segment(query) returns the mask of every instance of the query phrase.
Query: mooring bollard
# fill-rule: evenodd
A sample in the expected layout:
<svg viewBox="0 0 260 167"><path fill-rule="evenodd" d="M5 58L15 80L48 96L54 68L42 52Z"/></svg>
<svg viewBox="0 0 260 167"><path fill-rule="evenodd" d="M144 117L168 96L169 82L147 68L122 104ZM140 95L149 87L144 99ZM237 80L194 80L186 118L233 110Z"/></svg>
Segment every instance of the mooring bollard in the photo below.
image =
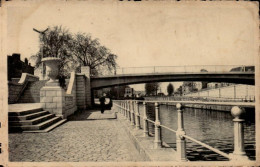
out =
<svg viewBox="0 0 260 167"><path fill-rule="evenodd" d="M135 112L136 110L135 114L135 118L136 126L135 125L136 129L140 129L140 118L139 107L139 103L140 102L136 101L136 107Z"/></svg>
<svg viewBox="0 0 260 167"><path fill-rule="evenodd" d="M248 160L248 158L246 155L244 148L244 128L243 124L245 120L243 119L241 119L241 115L245 112L244 110L237 106L233 106L231 110L231 114L236 118L233 119L234 125L234 151L231 155L230 153L230 159L233 160Z"/></svg>
<svg viewBox="0 0 260 167"><path fill-rule="evenodd" d="M176 134L176 140L177 156L177 160L180 161L187 161L186 152L186 141L184 137L181 135L185 135L184 126L183 114L182 107L180 103L179 102L176 106L178 114L178 128Z"/></svg>
<svg viewBox="0 0 260 167"><path fill-rule="evenodd" d="M134 118L134 111L135 113L134 108L134 101L130 101L131 108L130 112L131 116L131 126L134 126L135 125Z"/></svg>
<svg viewBox="0 0 260 167"><path fill-rule="evenodd" d="M155 128L154 143L154 148L157 149L162 147L161 134L160 120L159 115L159 104L157 103L155 103Z"/></svg>
<svg viewBox="0 0 260 167"><path fill-rule="evenodd" d="M143 131L144 137L145 137L149 136L148 125L147 117L146 108L146 104L147 106L146 102L143 102L144 113L143 118Z"/></svg>

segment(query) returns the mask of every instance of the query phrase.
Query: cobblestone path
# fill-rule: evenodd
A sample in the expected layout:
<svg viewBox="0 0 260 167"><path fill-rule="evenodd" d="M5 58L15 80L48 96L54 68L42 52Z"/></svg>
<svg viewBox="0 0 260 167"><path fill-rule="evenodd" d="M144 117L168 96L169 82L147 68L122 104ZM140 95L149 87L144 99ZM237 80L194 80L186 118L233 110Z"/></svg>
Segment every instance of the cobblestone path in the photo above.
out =
<svg viewBox="0 0 260 167"><path fill-rule="evenodd" d="M143 161L139 155L138 151L135 149L133 144L128 137L117 119L113 119L87 120L83 118L90 114L86 112L72 116L69 121L59 127L48 133L21 133L9 134L9 161L25 161L29 162L34 161L68 161L72 162L85 161Z"/></svg>

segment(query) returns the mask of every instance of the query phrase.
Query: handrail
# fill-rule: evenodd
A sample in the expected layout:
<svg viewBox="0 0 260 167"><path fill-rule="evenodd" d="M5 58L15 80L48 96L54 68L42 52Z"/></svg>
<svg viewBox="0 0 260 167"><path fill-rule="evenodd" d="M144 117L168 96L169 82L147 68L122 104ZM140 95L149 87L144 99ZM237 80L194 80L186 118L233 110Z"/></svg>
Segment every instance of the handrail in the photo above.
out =
<svg viewBox="0 0 260 167"><path fill-rule="evenodd" d="M192 141L205 147L225 157L229 158L229 155L225 153L210 146L195 139L189 136L185 135L180 135ZM177 131L170 128L164 125L161 124L157 126L160 126L166 129L175 133L177 133ZM154 124L156 124L156 122L149 119L145 119L148 121ZM118 107L122 108L124 107L122 107L117 104L116 104ZM142 117L141 115L140 117Z"/></svg>
<svg viewBox="0 0 260 167"><path fill-rule="evenodd" d="M208 148L208 149L213 151L227 158L230 158L229 155L215 148L210 146L195 139L189 136L185 135L180 135L182 136L198 144L199 144L204 147Z"/></svg>
<svg viewBox="0 0 260 167"><path fill-rule="evenodd" d="M190 72L199 72L203 73L216 72L255 72L254 65L191 65L189 66L156 66L136 67L128 67L116 68L115 71L115 75L119 75L117 73L123 74L144 73L153 73L174 72L180 72L180 71L185 73ZM145 71L140 71L140 70L144 70Z"/></svg>
<svg viewBox="0 0 260 167"><path fill-rule="evenodd" d="M159 111L158 102L156 102L155 105L156 109L155 110L156 114L155 115L155 121L149 120L151 119L146 118L146 108L145 111L144 116L143 118L140 114L136 114L136 116L144 119L144 121L150 122L154 124L155 126L155 143L156 148L160 147L161 145L160 134L160 129L158 129L158 127L162 127L166 129L175 133L176 134L177 144L176 142L177 148L177 153L180 148L180 151L178 155L179 160L184 161L186 160L186 153L180 153L185 150L185 146L183 146L183 144L185 145L185 138L186 138L202 146L231 160L236 159L236 160L245 159L246 155L244 153L243 142L243 137L239 139L235 137L241 136L243 128L241 127L243 126L242 121L244 121L240 119L240 115L242 114L243 110L238 108L239 107L233 107L231 111L233 116L235 117L234 122L236 126L234 126L235 139L233 140L238 140L240 141L235 144L235 146L233 154L228 154L213 147L209 145L195 139L185 134L183 127L183 119L181 107L180 102L176 105L178 113L178 129L174 130L164 125L160 124L159 115ZM130 111L116 103L115 104L116 106L121 109L131 112L131 114L135 114L133 105ZM117 100L113 102L122 102L122 100ZM131 126L133 122L133 117L129 119L131 119ZM137 105L140 100L135 100ZM123 102L125 102L124 99ZM129 103L132 104L134 103ZM146 133L148 132L143 132Z"/></svg>

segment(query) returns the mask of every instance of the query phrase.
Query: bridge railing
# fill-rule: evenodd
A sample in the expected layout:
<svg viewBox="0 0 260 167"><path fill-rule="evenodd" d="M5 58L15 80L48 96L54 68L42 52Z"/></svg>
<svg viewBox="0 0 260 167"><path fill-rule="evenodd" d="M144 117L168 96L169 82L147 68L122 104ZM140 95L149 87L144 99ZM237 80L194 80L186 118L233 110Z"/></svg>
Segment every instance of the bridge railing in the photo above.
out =
<svg viewBox="0 0 260 167"><path fill-rule="evenodd" d="M175 130L168 127L162 124L159 117L160 113L159 106L160 104L157 102L144 101L136 100L115 100L114 103L117 109L116 111L124 116L125 119L129 122L131 126L135 127L135 129L141 129L140 123L141 119L143 122L143 126L142 128L144 137L149 137L149 128L148 123L154 124L154 149L158 149L162 148L162 143L161 128L164 128L176 134L176 147L177 155L176 159L179 161L188 161L186 151L186 139L194 142L204 147L233 161L244 160L249 160L244 150L244 139L243 124L244 120L240 118L244 110L235 105L231 110L231 114L236 118L233 119L234 125L234 150L232 154L228 154L213 147L200 141L193 138L187 135L184 128L184 122L182 105L179 103L176 104L178 118L177 125L177 129ZM155 121L148 119L147 114L147 103L153 103L155 107ZM143 115L140 114L138 105L143 102L144 107Z"/></svg>
<svg viewBox="0 0 260 167"><path fill-rule="evenodd" d="M152 97L146 97L147 100L151 99L153 102L156 98L157 101L174 101L172 100L179 101L194 101L211 102L255 102L255 97L253 96L247 96L244 98L234 98L222 97L218 97L200 96L191 96L185 95L187 96L170 96Z"/></svg>
<svg viewBox="0 0 260 167"><path fill-rule="evenodd" d="M138 67L133 67L117 68L115 72L116 75L125 74L132 74L151 73L196 73L203 72L201 73L212 72L217 72L221 73L226 72L254 72L254 66L236 65L195 65L191 66L158 66Z"/></svg>

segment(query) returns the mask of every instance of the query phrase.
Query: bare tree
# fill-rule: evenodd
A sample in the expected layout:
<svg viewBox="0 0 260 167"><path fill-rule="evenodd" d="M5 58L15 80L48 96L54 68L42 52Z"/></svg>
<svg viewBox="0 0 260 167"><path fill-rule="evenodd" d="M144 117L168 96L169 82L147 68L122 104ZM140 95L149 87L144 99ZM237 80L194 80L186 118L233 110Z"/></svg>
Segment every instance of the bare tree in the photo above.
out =
<svg viewBox="0 0 260 167"><path fill-rule="evenodd" d="M71 51L73 55L76 59L80 67L81 66L89 66L91 70L91 74L94 75L101 74L102 72L107 70L111 72L116 68L117 64L116 65L116 60L117 56L116 55L111 53L110 50L100 44L98 39L92 39L91 35L89 34L81 33L77 33L74 37L70 44Z"/></svg>
<svg viewBox="0 0 260 167"><path fill-rule="evenodd" d="M67 29L60 26L56 26L51 28L49 26L48 29L50 31L45 31L43 35L42 32L39 37L40 39L41 48L39 52L31 56L31 59L35 61L36 65L36 69L41 63L41 59L45 57L57 57L61 58L60 75L68 75L70 71L74 70L79 71L79 66L89 66L91 70L91 75L103 74L101 72L107 71L111 72L117 67L116 60L117 56L115 54L111 53L109 49L104 46L100 44L98 39L92 39L91 35L82 33L78 33L73 36Z"/></svg>
<svg viewBox="0 0 260 167"><path fill-rule="evenodd" d="M61 26L56 26L52 28L48 27L49 31L44 32L44 35L39 35L41 47L40 51L30 57L30 59L34 60L37 68L42 62L41 63L42 58L49 57L57 57L61 59L60 74L61 75L67 75L70 70L70 69L73 59L70 53L69 44L69 43L72 39L72 36L67 29L66 29Z"/></svg>

